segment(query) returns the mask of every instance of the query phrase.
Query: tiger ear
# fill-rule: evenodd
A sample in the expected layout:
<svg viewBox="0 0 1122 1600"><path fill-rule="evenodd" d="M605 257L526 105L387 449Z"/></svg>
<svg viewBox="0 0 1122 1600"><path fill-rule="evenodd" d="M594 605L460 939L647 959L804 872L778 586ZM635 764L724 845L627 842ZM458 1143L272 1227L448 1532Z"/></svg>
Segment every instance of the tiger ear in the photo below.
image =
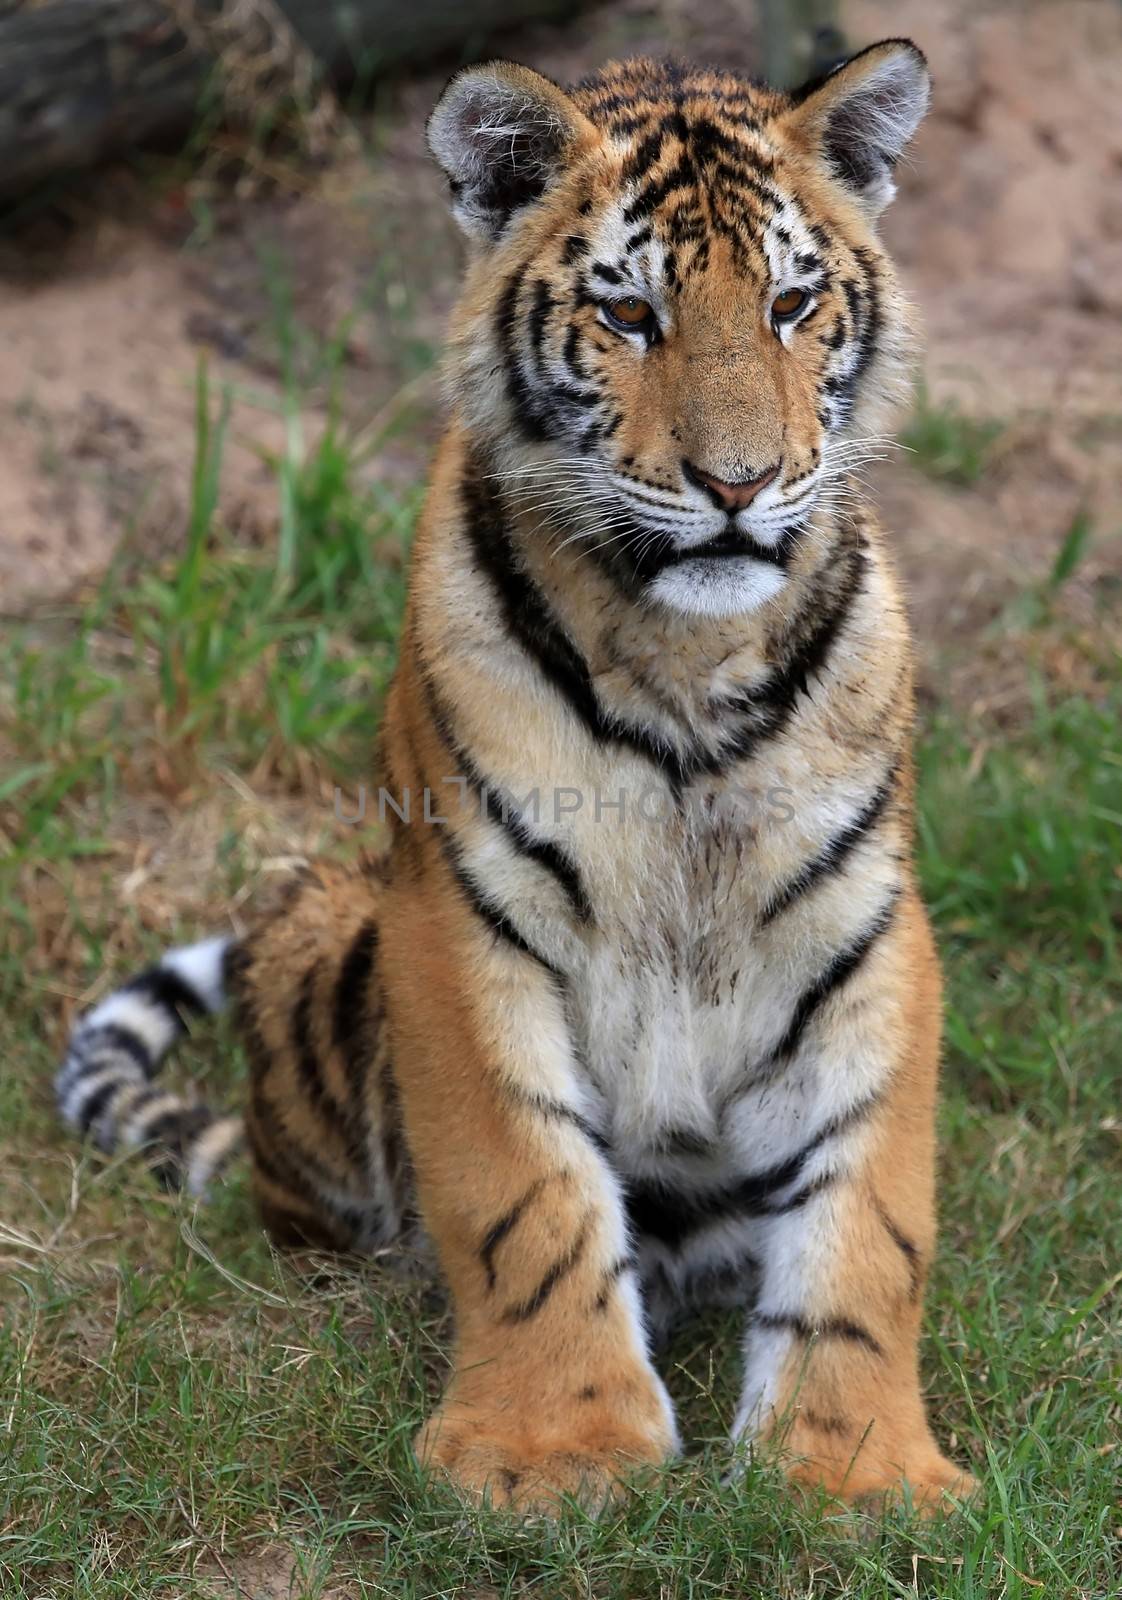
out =
<svg viewBox="0 0 1122 1600"><path fill-rule="evenodd" d="M932 89L925 55L909 40L894 38L869 47L826 75L793 92L794 109L788 115L787 127L814 151L846 187L855 192L867 214L874 220L896 194L891 172L927 110Z"/></svg>
<svg viewBox="0 0 1122 1600"><path fill-rule="evenodd" d="M494 241L515 212L538 199L569 162L576 149L595 138L595 130L564 91L542 75L512 62L496 61L462 70L451 79L430 117L427 131L430 150L449 179L456 219L471 237Z"/></svg>

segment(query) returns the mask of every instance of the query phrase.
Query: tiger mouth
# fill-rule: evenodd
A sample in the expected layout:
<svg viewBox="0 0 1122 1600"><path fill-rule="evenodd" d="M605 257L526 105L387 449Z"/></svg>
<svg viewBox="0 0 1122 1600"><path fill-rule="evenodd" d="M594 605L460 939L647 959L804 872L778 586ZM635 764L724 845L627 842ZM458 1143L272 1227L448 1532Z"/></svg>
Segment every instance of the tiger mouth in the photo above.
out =
<svg viewBox="0 0 1122 1600"><path fill-rule="evenodd" d="M753 559L765 562L785 571L790 561L794 546L796 529L785 529L775 544L765 545L748 532L730 524L713 538L684 548L660 552L659 564L662 569L697 560Z"/></svg>

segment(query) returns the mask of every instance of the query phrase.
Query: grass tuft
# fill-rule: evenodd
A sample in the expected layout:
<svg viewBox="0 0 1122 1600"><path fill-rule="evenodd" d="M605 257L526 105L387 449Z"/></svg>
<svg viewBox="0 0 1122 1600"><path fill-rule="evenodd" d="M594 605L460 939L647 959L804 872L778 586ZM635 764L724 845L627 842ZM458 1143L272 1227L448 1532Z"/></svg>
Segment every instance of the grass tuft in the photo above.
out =
<svg viewBox="0 0 1122 1600"><path fill-rule="evenodd" d="M49 620L34 617L12 626L0 646L0 743L5 775L0 788L0 869L42 854L54 859L82 852L91 806L101 815L123 789L153 788L168 798L188 793L217 762L299 790L313 761L342 772L368 771L383 696L395 659L397 627L404 596L404 564L420 494L395 499L363 480L361 459L338 419L332 419L310 450L274 461L280 525L290 531L274 551L248 548L221 524L218 495L229 401L213 401L202 365L197 386L197 447L186 541L179 557L152 570L112 571L91 603Z"/></svg>
<svg viewBox="0 0 1122 1600"><path fill-rule="evenodd" d="M1074 517L1059 547L1048 578L1048 588L1053 593L1058 592L1073 576L1086 555L1092 539L1093 523L1090 514L1084 509L1080 509Z"/></svg>
<svg viewBox="0 0 1122 1600"><path fill-rule="evenodd" d="M977 482L986 469L996 442L1005 430L1003 423L994 419L976 418L964 413L955 403L934 404L925 387L918 391L914 413L900 435L900 442L913 453L910 462L929 477L967 488Z"/></svg>

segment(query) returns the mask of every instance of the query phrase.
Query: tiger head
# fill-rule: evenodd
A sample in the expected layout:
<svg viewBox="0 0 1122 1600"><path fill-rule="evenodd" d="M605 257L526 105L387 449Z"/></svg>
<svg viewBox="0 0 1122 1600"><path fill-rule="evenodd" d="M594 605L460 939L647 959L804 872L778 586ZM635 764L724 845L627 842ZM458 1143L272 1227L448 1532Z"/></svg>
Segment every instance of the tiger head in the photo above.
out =
<svg viewBox="0 0 1122 1600"><path fill-rule="evenodd" d="M893 192L892 170L927 107L930 80L923 55L908 41L875 45L806 88L787 95L724 73L641 60L612 65L567 91L527 68L498 61L453 77L429 120L429 145L450 182L455 214L474 245L465 290L452 330L447 373L453 401L473 438L524 508L538 509L543 540L569 529L635 597L687 613L727 616L751 610L776 596L818 506L832 503L909 374L909 313L875 226Z"/></svg>

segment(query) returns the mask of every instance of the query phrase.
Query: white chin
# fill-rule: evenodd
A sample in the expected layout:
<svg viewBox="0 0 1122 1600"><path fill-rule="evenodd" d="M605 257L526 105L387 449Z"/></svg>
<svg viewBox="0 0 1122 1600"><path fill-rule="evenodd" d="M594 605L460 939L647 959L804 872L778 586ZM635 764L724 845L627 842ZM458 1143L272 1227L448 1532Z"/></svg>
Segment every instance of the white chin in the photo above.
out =
<svg viewBox="0 0 1122 1600"><path fill-rule="evenodd" d="M749 557L741 558L719 557L681 562L663 571L648 590L652 598L678 613L716 617L728 617L747 614L759 609L777 596L787 581L784 573L776 567Z"/></svg>

